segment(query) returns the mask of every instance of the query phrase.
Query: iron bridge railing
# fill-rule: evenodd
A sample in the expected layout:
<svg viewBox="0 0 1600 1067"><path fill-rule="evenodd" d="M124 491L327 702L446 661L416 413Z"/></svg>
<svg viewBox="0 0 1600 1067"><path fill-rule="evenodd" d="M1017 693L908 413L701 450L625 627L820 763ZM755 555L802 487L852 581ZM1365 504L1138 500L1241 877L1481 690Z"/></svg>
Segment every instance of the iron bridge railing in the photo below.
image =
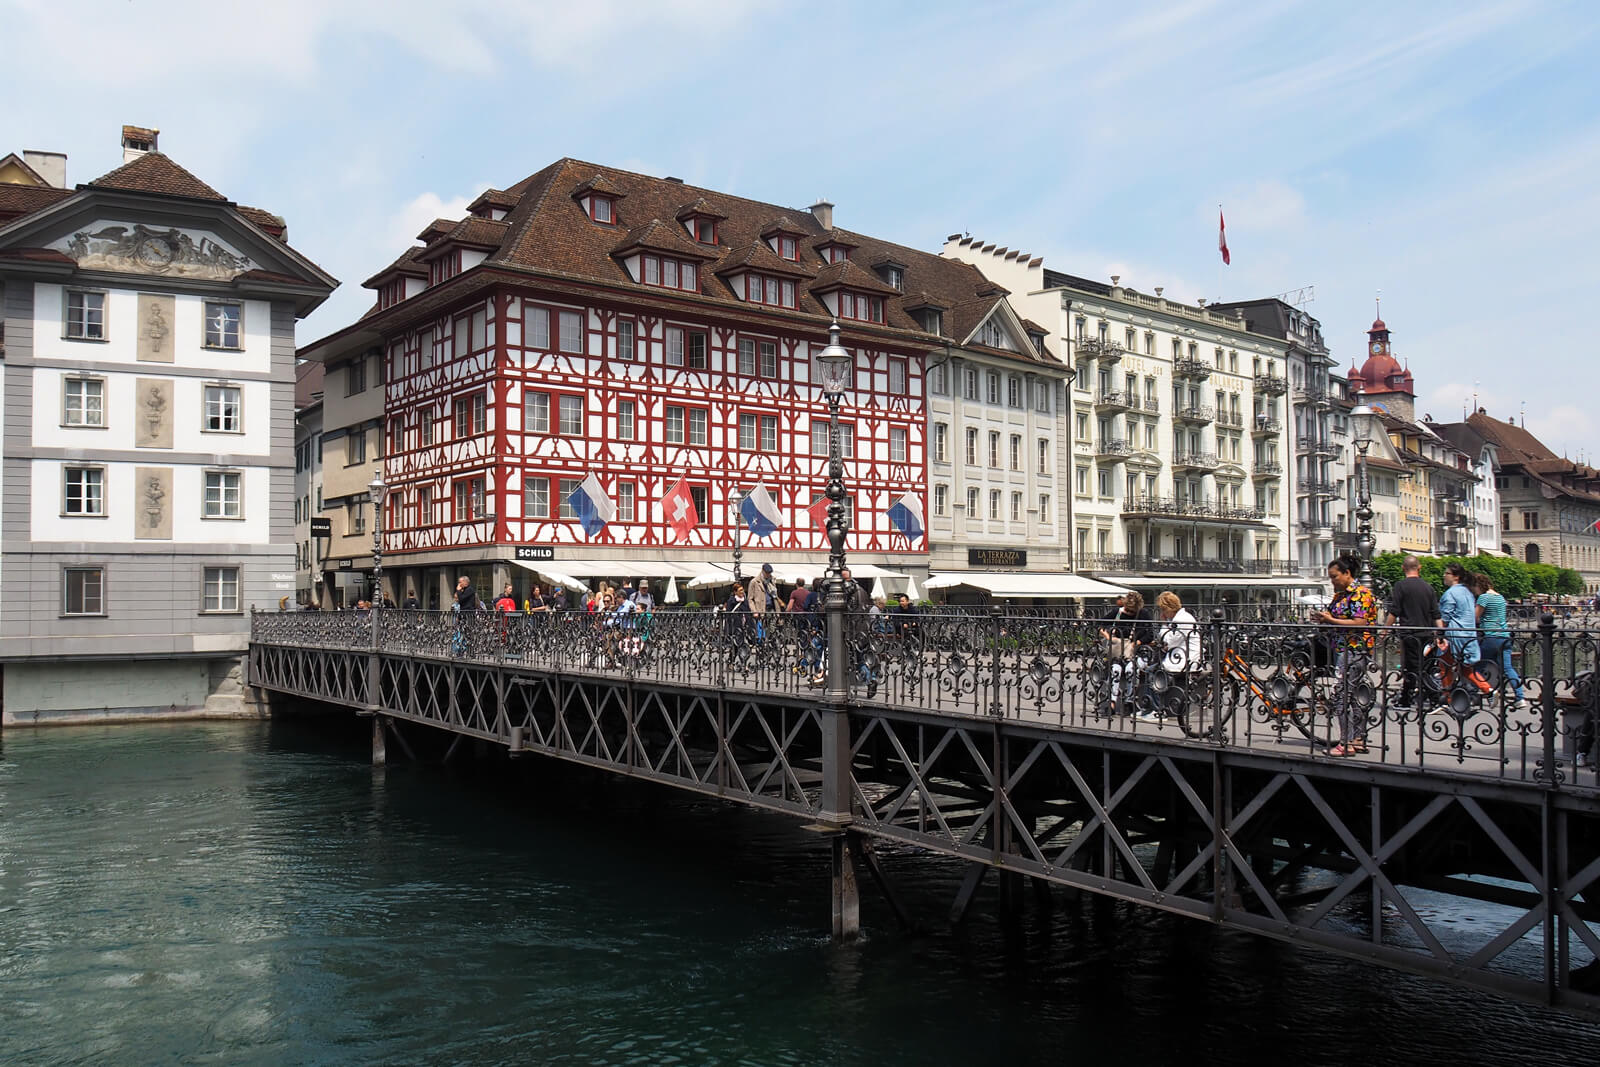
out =
<svg viewBox="0 0 1600 1067"><path fill-rule="evenodd" d="M1548 618L1535 629L1514 626L1506 654L1481 664L1481 685L1464 673L1439 647L1436 632L1383 628L1361 632L1292 621L1234 621L1216 613L1174 635L1159 621L1124 628L1058 611L951 611L845 617L850 700L940 714L988 716L1053 727L1107 730L1177 743L1236 746L1323 759L1340 740L1365 749L1357 759L1419 770L1465 771L1559 788L1596 788L1596 632L1556 628ZM823 619L805 614L752 615L672 610L618 617L575 612L524 615L433 613L390 609L372 613L254 613L251 638L254 645L463 661L543 673L615 677L633 683L743 691L822 701L826 650ZM1521 691L1501 667L1506 662L1519 674Z"/></svg>

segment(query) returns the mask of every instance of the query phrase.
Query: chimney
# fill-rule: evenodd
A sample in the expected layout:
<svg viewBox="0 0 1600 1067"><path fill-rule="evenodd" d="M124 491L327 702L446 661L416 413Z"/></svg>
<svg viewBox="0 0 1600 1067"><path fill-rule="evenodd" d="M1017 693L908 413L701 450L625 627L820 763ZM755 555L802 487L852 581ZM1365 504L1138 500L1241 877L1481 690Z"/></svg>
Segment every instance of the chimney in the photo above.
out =
<svg viewBox="0 0 1600 1067"><path fill-rule="evenodd" d="M121 140L124 164L128 163L149 152L157 152L159 129L123 125Z"/></svg>
<svg viewBox="0 0 1600 1067"><path fill-rule="evenodd" d="M824 230L833 230L833 209L835 205L822 199L820 199L808 208Z"/></svg>
<svg viewBox="0 0 1600 1067"><path fill-rule="evenodd" d="M51 187L66 189L66 154L33 150L24 150L23 154L24 162L42 177Z"/></svg>

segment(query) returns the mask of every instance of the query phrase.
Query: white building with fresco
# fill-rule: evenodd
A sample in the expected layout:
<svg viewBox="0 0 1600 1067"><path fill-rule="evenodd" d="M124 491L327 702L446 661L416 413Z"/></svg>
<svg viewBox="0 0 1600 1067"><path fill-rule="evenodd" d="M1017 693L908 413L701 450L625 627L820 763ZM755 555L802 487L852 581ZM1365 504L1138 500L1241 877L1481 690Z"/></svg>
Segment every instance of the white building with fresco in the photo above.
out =
<svg viewBox="0 0 1600 1067"><path fill-rule="evenodd" d="M110 715L174 713L237 704L238 670L252 607L275 610L293 590L293 365L295 321L323 301L336 282L286 244L283 220L261 210L236 205L156 150L156 131L124 127L125 165L75 190L59 189L30 203L0 195L0 204L23 208L0 215L0 277L4 306L5 488L0 527L7 595L0 607L5 723L46 722Z"/></svg>

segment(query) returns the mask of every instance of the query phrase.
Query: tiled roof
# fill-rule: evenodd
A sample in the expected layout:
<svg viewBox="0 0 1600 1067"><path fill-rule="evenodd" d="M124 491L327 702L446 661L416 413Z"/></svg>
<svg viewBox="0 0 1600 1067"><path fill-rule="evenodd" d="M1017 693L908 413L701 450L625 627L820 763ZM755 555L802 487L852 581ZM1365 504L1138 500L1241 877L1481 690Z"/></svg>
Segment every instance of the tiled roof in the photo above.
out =
<svg viewBox="0 0 1600 1067"><path fill-rule="evenodd" d="M306 360L296 365L295 404L297 410L309 406L323 389L325 366L322 362Z"/></svg>
<svg viewBox="0 0 1600 1067"><path fill-rule="evenodd" d="M714 202L704 197L700 197L681 208L674 216L679 221L696 215L721 220L728 217Z"/></svg>
<svg viewBox="0 0 1600 1067"><path fill-rule="evenodd" d="M0 224L41 209L72 195L72 191L53 187L0 184Z"/></svg>
<svg viewBox="0 0 1600 1067"><path fill-rule="evenodd" d="M456 220L437 218L418 234L416 239L430 245L436 240L449 234L457 224Z"/></svg>
<svg viewBox="0 0 1600 1067"><path fill-rule="evenodd" d="M480 194L467 208L468 214L476 214L480 208L497 208L509 211L516 206L520 199L519 195L500 190L489 189Z"/></svg>
<svg viewBox="0 0 1600 1067"><path fill-rule="evenodd" d="M503 241L509 225L505 220L494 220L469 216L455 225L443 238L444 242L462 244L490 249L497 249Z"/></svg>
<svg viewBox="0 0 1600 1067"><path fill-rule="evenodd" d="M89 187L123 190L219 201L228 199L162 153L148 152L88 183Z"/></svg>
<svg viewBox="0 0 1600 1067"><path fill-rule="evenodd" d="M1486 439L1497 445L1501 463L1519 463L1534 459L1557 459L1554 453L1524 428L1512 422L1500 421L1481 410L1468 416L1467 425Z"/></svg>
<svg viewBox="0 0 1600 1067"><path fill-rule="evenodd" d="M613 250L612 255L621 255L629 251L640 248L666 252L702 261L718 258L714 247L689 240L679 223L653 219L648 222L629 231Z"/></svg>
<svg viewBox="0 0 1600 1067"><path fill-rule="evenodd" d="M785 311L762 307L758 313L809 316L824 324L832 317L813 291L816 285L847 280L850 286L885 295L885 321L882 327L856 325L851 328L900 330L926 342L927 334L905 308L921 306L944 308L944 334L958 338L967 336L1004 297L977 295L994 287L975 266L846 230L825 230L808 210L770 204L582 161L563 158L509 187L507 193L519 198L505 221L504 239L479 270L502 268L559 282L635 287L615 252L645 237L666 240L680 235L686 247L714 257L705 269L722 276L745 268L799 279L798 309ZM704 200L719 212L718 246L698 245L672 223L685 208ZM601 191L619 199L616 225L594 223L572 197L580 188ZM802 239L800 263L781 259L761 236L783 231ZM695 299L709 305L741 310L750 307L727 286L709 285ZM884 284L865 264L890 260L904 265L903 293ZM830 266L809 246L831 240L854 247L849 262ZM395 312L432 306L425 294L385 311ZM1039 363L1040 357L1030 349L1004 356ZM455 291L469 282L466 275L437 287Z"/></svg>
<svg viewBox="0 0 1600 1067"><path fill-rule="evenodd" d="M262 209L240 205L235 208L239 214L255 225L277 238L283 240L287 227L283 218Z"/></svg>
<svg viewBox="0 0 1600 1067"><path fill-rule="evenodd" d="M873 272L860 266L852 260L846 259L823 267L817 274L811 286L812 292L824 292L841 287L881 294L899 296L901 291L886 284Z"/></svg>

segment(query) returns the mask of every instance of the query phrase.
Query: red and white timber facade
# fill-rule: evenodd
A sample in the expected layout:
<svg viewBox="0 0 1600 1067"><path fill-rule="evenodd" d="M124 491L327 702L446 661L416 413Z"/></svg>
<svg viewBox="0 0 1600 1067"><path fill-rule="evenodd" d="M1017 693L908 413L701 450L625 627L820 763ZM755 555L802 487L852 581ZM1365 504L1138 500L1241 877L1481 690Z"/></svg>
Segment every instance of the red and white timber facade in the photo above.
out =
<svg viewBox="0 0 1600 1067"><path fill-rule="evenodd" d="M380 293L377 306L359 322L301 351L331 368L379 356L384 389L382 438L343 498L324 502L329 512L358 501L364 482L380 465L390 489L383 521L385 584L397 601L414 589L426 605L445 606L457 573L469 573L480 588L513 579L520 597L532 578L512 563L532 557L551 572L655 577L682 576L708 561L728 566L738 520L729 493L766 485L782 512L782 527L764 541L743 536L747 575L765 558L823 563L827 549L823 532L807 512L826 484L828 410L813 367L835 316L856 362L855 384L841 406L851 524L848 558L922 576L926 573L927 539L909 540L890 523L888 510L904 493L927 493L923 362L946 343L920 312L973 294L907 296L917 265L949 278L941 259L832 229L829 206L801 212L565 159L506 191L485 192L460 222L437 221L401 259L366 283ZM568 493L593 472L617 508L613 521L590 538L565 503ZM658 502L681 476L693 492L701 521L685 542L676 541ZM328 568L370 572L371 562L352 541ZM338 428L336 388L328 388L327 429ZM984 281L973 271L959 282L976 290ZM865 250L879 266L854 262Z"/></svg>

